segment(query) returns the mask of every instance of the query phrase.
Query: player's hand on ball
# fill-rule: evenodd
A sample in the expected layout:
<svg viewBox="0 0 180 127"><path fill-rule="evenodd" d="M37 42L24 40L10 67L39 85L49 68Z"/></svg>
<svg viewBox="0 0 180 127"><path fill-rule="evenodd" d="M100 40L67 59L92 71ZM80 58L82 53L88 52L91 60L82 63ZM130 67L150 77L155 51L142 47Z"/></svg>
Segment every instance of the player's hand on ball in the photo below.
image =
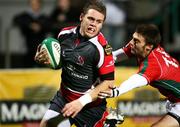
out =
<svg viewBox="0 0 180 127"><path fill-rule="evenodd" d="M36 52L35 58L34 58L36 62L41 63L39 64L44 64L49 65L50 64L50 60L48 56L47 51L42 49L41 51L41 45L39 45Z"/></svg>

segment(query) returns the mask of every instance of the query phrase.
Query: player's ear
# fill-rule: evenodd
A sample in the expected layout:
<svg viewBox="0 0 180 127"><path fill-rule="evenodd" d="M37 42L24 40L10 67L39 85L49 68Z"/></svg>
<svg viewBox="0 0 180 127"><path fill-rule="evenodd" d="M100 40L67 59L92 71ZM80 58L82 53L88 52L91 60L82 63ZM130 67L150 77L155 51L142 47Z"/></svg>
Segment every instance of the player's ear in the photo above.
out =
<svg viewBox="0 0 180 127"><path fill-rule="evenodd" d="M84 16L84 14L82 12L80 16L80 20L81 22Z"/></svg>
<svg viewBox="0 0 180 127"><path fill-rule="evenodd" d="M37 51L40 52L41 46L41 44L39 44L37 48Z"/></svg>
<svg viewBox="0 0 180 127"><path fill-rule="evenodd" d="M146 44L146 49L147 51L151 51L153 49L153 45L149 44L147 46Z"/></svg>

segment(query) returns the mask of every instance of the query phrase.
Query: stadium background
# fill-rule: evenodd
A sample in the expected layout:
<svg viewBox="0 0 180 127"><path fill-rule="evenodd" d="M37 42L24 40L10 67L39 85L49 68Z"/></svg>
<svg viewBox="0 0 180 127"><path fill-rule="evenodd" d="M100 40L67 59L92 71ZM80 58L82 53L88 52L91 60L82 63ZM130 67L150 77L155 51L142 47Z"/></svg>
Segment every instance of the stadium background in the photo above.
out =
<svg viewBox="0 0 180 127"><path fill-rule="evenodd" d="M48 105L49 100L52 96L59 86L61 70L52 70L45 68L23 68L21 57L23 56L26 51L23 38L18 29L12 25L12 19L14 15L27 9L27 0L0 0L0 127L34 127L38 126L38 122L41 118ZM116 27L125 30L124 42L119 45L123 45L130 37L130 35L137 23L148 23L146 22L154 23L161 27L161 32L163 35L163 42L162 44L171 55L180 60L180 13L180 0L111 0L126 11L127 18L125 24ZM120 126L123 127L127 126L130 127L147 127L154 121L160 118L166 111L163 105L165 102L162 95L161 95L154 89L150 87L144 87L133 91L113 99L108 99L108 107L116 107L122 111L126 117L125 122ZM116 65L116 84L119 84L129 76L137 71L137 65L132 59L127 61L123 62ZM54 7L55 0L43 0L43 10L46 14ZM74 6L82 6L87 0L74 0ZM104 27L111 27L111 25L107 25ZM112 46L113 42L111 42Z"/></svg>

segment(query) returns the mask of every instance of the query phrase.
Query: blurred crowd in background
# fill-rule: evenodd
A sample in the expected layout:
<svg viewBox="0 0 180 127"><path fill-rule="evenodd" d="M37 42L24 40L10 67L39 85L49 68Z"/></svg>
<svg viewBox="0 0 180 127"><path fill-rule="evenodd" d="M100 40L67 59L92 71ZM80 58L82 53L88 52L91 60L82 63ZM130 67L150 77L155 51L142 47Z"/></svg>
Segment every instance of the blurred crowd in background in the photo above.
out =
<svg viewBox="0 0 180 127"><path fill-rule="evenodd" d="M34 62L34 57L37 46L41 43L44 38L48 37L52 37L56 38L60 30L64 27L77 25L79 23L79 19L80 13L84 5L89 0L12 0L0 0L0 68L30 68L41 67ZM114 50L125 45L131 38L131 34L138 23L152 23L157 24L159 28L163 39L161 43L170 54L179 60L180 60L180 0L103 0L107 8L107 17L102 32ZM119 66L123 65L127 65L134 66L135 64L128 60L128 64L119 64Z"/></svg>

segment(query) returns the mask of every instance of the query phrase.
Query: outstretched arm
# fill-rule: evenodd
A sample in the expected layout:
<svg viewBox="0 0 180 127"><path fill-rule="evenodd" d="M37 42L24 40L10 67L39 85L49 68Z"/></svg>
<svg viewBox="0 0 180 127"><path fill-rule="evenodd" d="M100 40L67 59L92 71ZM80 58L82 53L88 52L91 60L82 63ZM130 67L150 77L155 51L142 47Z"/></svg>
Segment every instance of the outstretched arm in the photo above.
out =
<svg viewBox="0 0 180 127"><path fill-rule="evenodd" d="M123 82L120 86L116 88L112 88L111 90L106 91L102 91L99 93L99 97L102 98L111 97L115 97L120 96L120 95L125 93L135 88L136 88L147 85L148 83L147 79L144 77L138 74L135 74L133 75L127 80Z"/></svg>
<svg viewBox="0 0 180 127"><path fill-rule="evenodd" d="M119 49L112 52L113 53L113 57L115 61L116 62L120 62L129 58L130 57L134 56L133 55L131 52L131 43L130 42L124 47Z"/></svg>
<svg viewBox="0 0 180 127"><path fill-rule="evenodd" d="M120 62L124 60L128 59L128 57L125 53L123 49L124 48L121 48L112 52L113 54L113 58L115 62Z"/></svg>

